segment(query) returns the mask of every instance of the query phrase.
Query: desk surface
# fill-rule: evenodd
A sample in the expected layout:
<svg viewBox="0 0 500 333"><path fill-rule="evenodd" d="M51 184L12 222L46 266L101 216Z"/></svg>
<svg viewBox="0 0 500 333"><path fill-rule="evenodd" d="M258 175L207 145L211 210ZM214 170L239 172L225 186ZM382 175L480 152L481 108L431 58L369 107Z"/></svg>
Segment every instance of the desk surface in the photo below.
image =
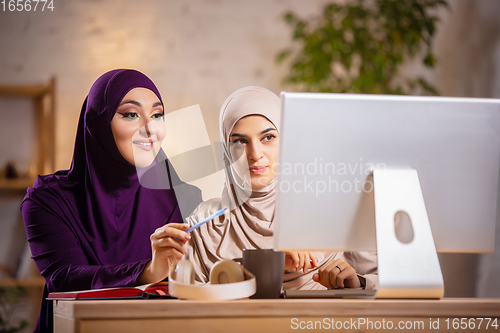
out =
<svg viewBox="0 0 500 333"><path fill-rule="evenodd" d="M204 331L223 332L225 328L230 332L252 332L259 331L286 332L297 331L314 321L329 321L324 325L331 325L331 318L337 321L364 318L382 321L393 321L395 326L400 321L421 319L427 332L433 319L440 318L440 328L431 330L435 332L452 332L453 319L458 318L458 326L461 319L466 317L470 329L470 318L500 318L500 299L450 298L440 300L360 300L314 299L241 300L227 301L145 300L63 301L54 301L55 332L135 332L146 325L149 332L164 332L167 327L184 331ZM483 327L478 330L479 319L474 319L475 327L469 331L480 332L485 331L486 322L482 320ZM500 320L497 320L498 327L489 327L493 331L500 332ZM380 327L376 328L374 323L373 331L384 332ZM366 331L370 331L369 327L362 327ZM356 329L343 331L358 331L358 327ZM468 331L460 329L460 332Z"/></svg>

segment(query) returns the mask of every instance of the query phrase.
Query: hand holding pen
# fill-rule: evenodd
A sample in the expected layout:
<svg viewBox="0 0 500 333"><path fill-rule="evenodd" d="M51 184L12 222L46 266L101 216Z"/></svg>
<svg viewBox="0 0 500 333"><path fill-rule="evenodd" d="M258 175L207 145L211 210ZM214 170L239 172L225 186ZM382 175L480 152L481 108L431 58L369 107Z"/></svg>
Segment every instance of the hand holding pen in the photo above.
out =
<svg viewBox="0 0 500 333"><path fill-rule="evenodd" d="M226 208L224 208L212 215L190 227L185 223L170 223L157 229L150 237L152 252L152 259L138 278L141 284L154 283L158 282L168 277L171 267L177 264L187 252L185 245L191 237L190 233L204 224L223 214Z"/></svg>

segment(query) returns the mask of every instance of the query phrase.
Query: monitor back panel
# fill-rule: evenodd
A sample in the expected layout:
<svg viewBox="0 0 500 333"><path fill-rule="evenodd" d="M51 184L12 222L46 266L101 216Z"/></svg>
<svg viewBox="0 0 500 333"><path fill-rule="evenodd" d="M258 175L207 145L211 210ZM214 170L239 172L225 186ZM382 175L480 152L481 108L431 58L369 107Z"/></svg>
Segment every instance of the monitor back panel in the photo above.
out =
<svg viewBox="0 0 500 333"><path fill-rule="evenodd" d="M372 169L417 169L436 247L440 252L489 252L493 250L497 207L500 149L500 100L432 97L385 96L337 94L282 93L282 115L278 175L278 190L275 247L281 249L336 250L375 250L375 231Z"/></svg>

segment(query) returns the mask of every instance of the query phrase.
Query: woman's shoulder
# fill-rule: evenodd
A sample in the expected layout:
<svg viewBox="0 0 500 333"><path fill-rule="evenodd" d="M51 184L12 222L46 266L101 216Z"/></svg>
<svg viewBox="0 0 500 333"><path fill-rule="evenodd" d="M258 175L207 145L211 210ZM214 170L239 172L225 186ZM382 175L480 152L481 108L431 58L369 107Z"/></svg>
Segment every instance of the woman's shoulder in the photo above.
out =
<svg viewBox="0 0 500 333"><path fill-rule="evenodd" d="M60 170L51 174L43 175L38 175L31 189L34 191L43 191L44 189L57 187L61 186L62 187L69 186L74 187L80 182L73 180L69 179L68 174L68 170Z"/></svg>
<svg viewBox="0 0 500 333"><path fill-rule="evenodd" d="M39 175L36 179L32 187L29 187L23 200L22 206L28 206L33 205L46 208L51 207L61 206L63 202L77 198L81 184L70 180L59 172L47 175Z"/></svg>
<svg viewBox="0 0 500 333"><path fill-rule="evenodd" d="M191 214L187 219L188 223L193 224L198 222L211 215L215 213L221 209L221 198L214 198L200 203Z"/></svg>

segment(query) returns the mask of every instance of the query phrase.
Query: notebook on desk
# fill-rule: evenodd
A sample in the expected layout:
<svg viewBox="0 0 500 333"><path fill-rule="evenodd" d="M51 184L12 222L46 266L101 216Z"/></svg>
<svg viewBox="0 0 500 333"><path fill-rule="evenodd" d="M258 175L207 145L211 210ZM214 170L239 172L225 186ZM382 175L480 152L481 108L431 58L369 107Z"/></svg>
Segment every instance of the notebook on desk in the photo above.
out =
<svg viewBox="0 0 500 333"><path fill-rule="evenodd" d="M359 298L366 299L375 298L377 291L375 290L353 289L331 289L327 290L284 290L284 298L347 298L351 299L355 298Z"/></svg>
<svg viewBox="0 0 500 333"><path fill-rule="evenodd" d="M120 287L86 290L62 292L50 292L46 300L93 300L116 299L133 299L140 298L144 299L159 298L172 298L169 294L168 280L156 283L143 285L135 287Z"/></svg>

